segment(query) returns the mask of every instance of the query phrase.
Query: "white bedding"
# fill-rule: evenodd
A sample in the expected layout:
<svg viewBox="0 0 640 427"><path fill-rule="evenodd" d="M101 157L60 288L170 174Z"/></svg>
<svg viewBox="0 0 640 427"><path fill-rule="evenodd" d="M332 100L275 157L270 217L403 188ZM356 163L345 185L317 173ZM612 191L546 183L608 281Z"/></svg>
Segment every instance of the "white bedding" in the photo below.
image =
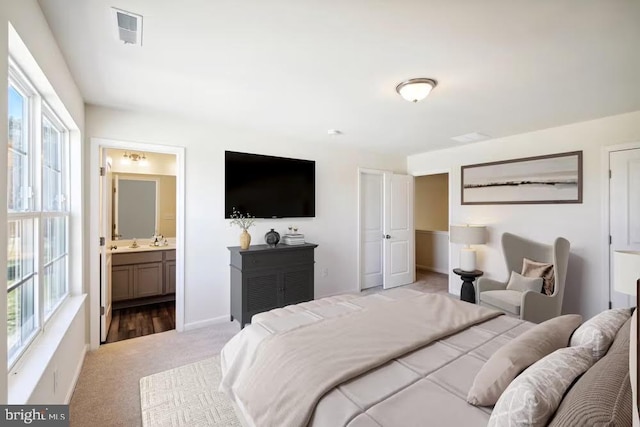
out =
<svg viewBox="0 0 640 427"><path fill-rule="evenodd" d="M511 339L530 328L532 324L504 316L500 316L430 344L344 383L327 393L319 402L309 424L313 426L347 426L351 427L384 426L448 426L453 425L486 426L491 408L477 408L466 403L466 395L478 370L492 353ZM239 407L248 426L254 425L235 396L234 388L241 380L244 373L253 361L256 350L262 340L272 334L296 328L328 318L390 300L412 297L422 293L405 289L395 289L385 293L366 296L347 295L318 300L274 310L254 316L251 324L229 342L221 353L223 379L220 386Z"/></svg>

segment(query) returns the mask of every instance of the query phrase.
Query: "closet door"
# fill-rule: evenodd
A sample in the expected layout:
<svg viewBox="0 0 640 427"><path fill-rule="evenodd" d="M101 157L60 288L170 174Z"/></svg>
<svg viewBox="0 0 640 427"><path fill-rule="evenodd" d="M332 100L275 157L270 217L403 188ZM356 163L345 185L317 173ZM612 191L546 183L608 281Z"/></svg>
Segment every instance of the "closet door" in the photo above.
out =
<svg viewBox="0 0 640 427"><path fill-rule="evenodd" d="M414 180L413 176L386 173L384 191L385 195L384 212L385 233L384 246L384 282L383 287L386 289L411 283L415 281L414 220L413 216Z"/></svg>

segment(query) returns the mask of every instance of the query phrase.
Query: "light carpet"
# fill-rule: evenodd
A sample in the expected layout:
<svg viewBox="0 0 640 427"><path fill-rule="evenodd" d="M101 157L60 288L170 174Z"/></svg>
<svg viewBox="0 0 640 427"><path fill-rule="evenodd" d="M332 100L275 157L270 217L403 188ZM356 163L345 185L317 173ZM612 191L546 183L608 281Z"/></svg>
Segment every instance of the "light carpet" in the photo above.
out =
<svg viewBox="0 0 640 427"><path fill-rule="evenodd" d="M140 380L140 389L142 420L144 427L184 426L195 427L201 426L242 427L229 400L223 393L217 392L221 377L220 360L218 355L201 361L145 377Z"/></svg>

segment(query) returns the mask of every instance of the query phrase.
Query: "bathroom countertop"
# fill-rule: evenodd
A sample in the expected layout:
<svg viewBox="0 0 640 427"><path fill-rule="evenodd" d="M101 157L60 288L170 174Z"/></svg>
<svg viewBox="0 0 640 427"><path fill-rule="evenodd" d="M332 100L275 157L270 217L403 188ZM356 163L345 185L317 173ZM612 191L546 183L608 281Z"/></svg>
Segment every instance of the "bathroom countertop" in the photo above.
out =
<svg viewBox="0 0 640 427"><path fill-rule="evenodd" d="M123 253L144 252L153 251L172 250L176 249L176 243L170 243L164 246L151 246L148 244L139 244L139 246L135 248L131 248L129 243L121 245L116 242L113 242L112 245L117 246L117 249L108 249L112 246L110 245L107 246L107 252L112 254Z"/></svg>

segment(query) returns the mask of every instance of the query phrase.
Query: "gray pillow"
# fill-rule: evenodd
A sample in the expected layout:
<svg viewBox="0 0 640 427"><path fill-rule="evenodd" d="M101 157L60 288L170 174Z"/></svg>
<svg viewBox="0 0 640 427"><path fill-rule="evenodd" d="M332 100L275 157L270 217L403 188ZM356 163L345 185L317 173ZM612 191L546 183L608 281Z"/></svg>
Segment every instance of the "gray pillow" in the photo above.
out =
<svg viewBox="0 0 640 427"><path fill-rule="evenodd" d="M478 406L487 406L494 405L515 377L532 364L547 355L560 348L567 346L572 333L580 324L583 318L579 315L565 315L548 320L533 327L497 350L483 366L476 376L467 397L467 403Z"/></svg>
<svg viewBox="0 0 640 427"><path fill-rule="evenodd" d="M543 278L539 277L526 277L512 270L509 281L506 288L508 290L513 290L523 292L531 290L532 291L539 293L541 292L543 284Z"/></svg>

